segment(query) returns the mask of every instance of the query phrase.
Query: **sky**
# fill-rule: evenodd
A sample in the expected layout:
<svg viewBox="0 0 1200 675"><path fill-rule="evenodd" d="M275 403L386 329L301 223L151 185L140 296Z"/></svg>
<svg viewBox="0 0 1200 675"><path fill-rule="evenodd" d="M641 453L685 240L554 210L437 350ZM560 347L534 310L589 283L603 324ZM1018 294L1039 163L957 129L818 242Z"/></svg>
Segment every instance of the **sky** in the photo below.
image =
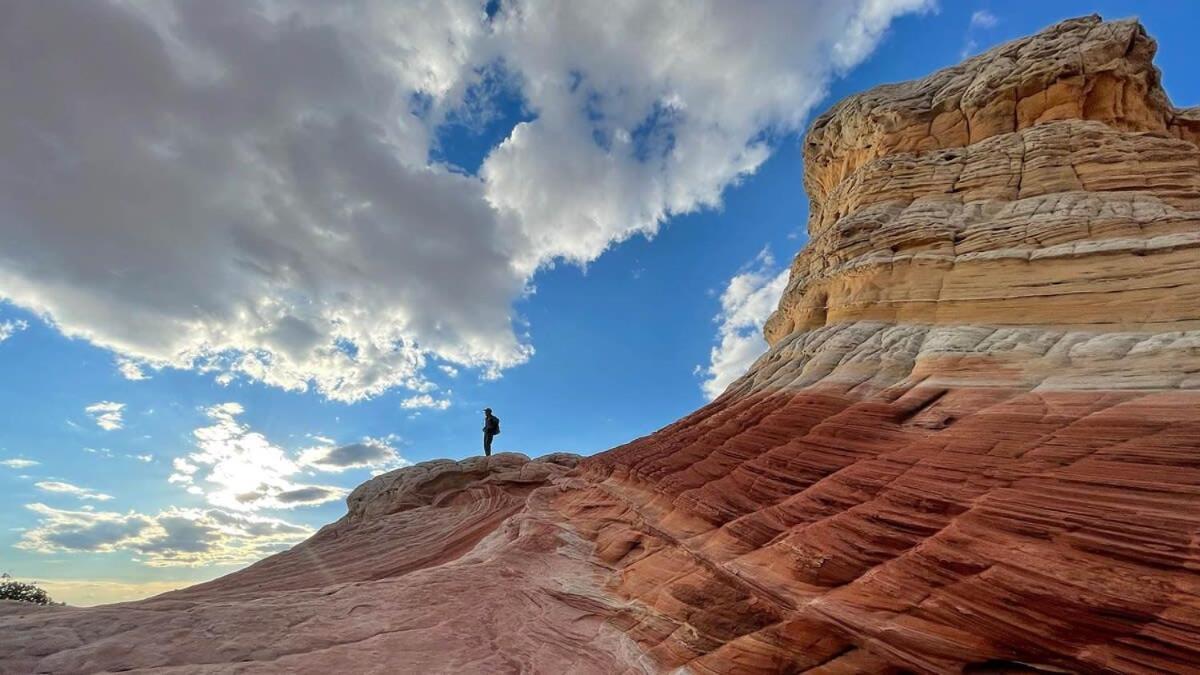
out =
<svg viewBox="0 0 1200 675"><path fill-rule="evenodd" d="M6 2L0 9L0 493L0 571L40 582L59 600L82 605L137 598L219 576L293 544L345 513L344 496L372 475L429 459L480 455L481 408L490 405L503 420L496 451L596 453L649 433L714 398L765 350L760 330L787 281L787 265L806 239L800 139L809 120L841 97L883 83L912 79L1073 15L1140 16L1160 45L1158 63L1176 105L1200 104L1191 36L1200 8L1189 2L950 3L925 0L562 3L538 0L415 2Z"/></svg>

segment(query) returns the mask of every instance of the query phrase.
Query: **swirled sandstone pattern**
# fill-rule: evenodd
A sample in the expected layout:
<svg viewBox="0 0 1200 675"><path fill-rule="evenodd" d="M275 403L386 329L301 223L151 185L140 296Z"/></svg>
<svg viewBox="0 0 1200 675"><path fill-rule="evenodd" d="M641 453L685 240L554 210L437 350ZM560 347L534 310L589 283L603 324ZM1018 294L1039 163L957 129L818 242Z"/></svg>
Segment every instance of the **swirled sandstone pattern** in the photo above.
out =
<svg viewBox="0 0 1200 675"><path fill-rule="evenodd" d="M562 494L558 501L620 575L618 589L644 611L625 627L660 665L700 672L1192 672L1200 670L1200 322L1200 158L1197 111L1172 108L1151 60L1156 46L1138 23L1072 19L915 82L885 86L845 100L814 122L805 146L810 242L794 261L789 285L765 332L772 349L714 403L664 430L588 461L589 490Z"/></svg>
<svg viewBox="0 0 1200 675"><path fill-rule="evenodd" d="M215 581L141 601L93 608L37 607L0 601L0 672L16 674L122 672L187 673L371 673L644 672L651 667L633 642L607 621L623 604L605 589L608 570L592 561L592 546L564 525L548 501L566 472L579 460L573 455L552 455L531 461L522 455L507 453L461 461L438 460L384 474L362 485L348 498L349 514L294 548Z"/></svg>
<svg viewBox="0 0 1200 675"><path fill-rule="evenodd" d="M1200 135L1200 111L1173 109L1152 63L1155 45L1136 21L1070 20L915 82L882 87L845 100L814 122L805 147L810 242L792 264L791 281L765 332L771 349L715 402L650 436L581 462L559 455L532 461L517 455L429 463L376 477L349 496L349 515L292 549L220 580L143 601L87 610L0 605L0 671L593 673L663 671L702 673L1031 672L1200 672Z"/></svg>

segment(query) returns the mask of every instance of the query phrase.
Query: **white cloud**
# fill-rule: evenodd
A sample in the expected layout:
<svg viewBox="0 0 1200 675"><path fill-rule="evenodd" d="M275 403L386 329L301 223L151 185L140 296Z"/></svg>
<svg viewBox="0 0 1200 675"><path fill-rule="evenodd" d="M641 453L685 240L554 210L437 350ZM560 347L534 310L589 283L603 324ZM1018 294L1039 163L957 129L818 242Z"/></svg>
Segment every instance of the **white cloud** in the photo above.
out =
<svg viewBox="0 0 1200 675"><path fill-rule="evenodd" d="M47 492L65 494L84 500L108 501L114 498L110 495L98 492L90 489L77 486L70 483L59 481L41 481L34 483L35 487Z"/></svg>
<svg viewBox="0 0 1200 675"><path fill-rule="evenodd" d="M23 320L7 320L0 323L0 343L12 337L16 333L24 330L28 328L28 323Z"/></svg>
<svg viewBox="0 0 1200 675"><path fill-rule="evenodd" d="M439 370L441 370L447 376L452 378L457 377L459 373L458 369L452 366L443 364L438 366Z"/></svg>
<svg viewBox="0 0 1200 675"><path fill-rule="evenodd" d="M103 401L87 406L84 411L91 416L99 427L107 431L117 430L123 428L123 410L126 404L108 401Z"/></svg>
<svg viewBox="0 0 1200 675"><path fill-rule="evenodd" d="M183 457L174 458L168 482L180 484L195 494L203 494L210 504L234 511L251 511L314 505L343 498L347 491L339 487L295 483L289 477L300 471L300 466L281 448L271 443L263 434L253 431L237 419L245 411L240 404L230 402L207 408L206 413L212 423L193 432L198 450Z"/></svg>
<svg viewBox="0 0 1200 675"><path fill-rule="evenodd" d="M149 379L140 364L132 360L124 358L120 358L117 362L118 370L124 378L133 381L139 381Z"/></svg>
<svg viewBox="0 0 1200 675"><path fill-rule="evenodd" d="M978 31L990 29L994 27L998 24L999 20L996 16L986 9L982 9L974 11L970 18L964 40L964 44L960 52L960 58L967 58L974 54L978 49L979 43L975 36L977 35Z"/></svg>
<svg viewBox="0 0 1200 675"><path fill-rule="evenodd" d="M788 281L789 270L776 271L773 259L765 249L747 268L732 277L721 296L721 311L714 319L718 323L717 344L711 349L709 366L696 368L706 378L702 384L703 391L710 400L720 395L726 387L743 374L767 348L762 332L764 324L776 307Z"/></svg>
<svg viewBox="0 0 1200 675"><path fill-rule="evenodd" d="M985 9L975 10L970 19L969 28L977 28L988 29L996 26L998 22L998 18L988 10Z"/></svg>
<svg viewBox="0 0 1200 675"><path fill-rule="evenodd" d="M146 453L148 454L127 455L127 457L146 463L152 462L154 458L153 454Z"/></svg>
<svg viewBox="0 0 1200 675"><path fill-rule="evenodd" d="M387 470L412 464L407 460L401 457L395 448L388 444L385 439L366 438L361 442L336 447L330 439L321 439L325 444L302 451L299 463L324 471L340 472L352 468L369 467Z"/></svg>
<svg viewBox="0 0 1200 675"><path fill-rule="evenodd" d="M46 317L62 332L114 351L125 376L167 366L205 371L224 385L239 377L290 390L315 389L328 398L352 402L399 386L421 394L433 358L492 377L530 357L533 347L514 330L513 301L527 289L536 270L559 259L585 264L625 237L654 233L669 216L720 205L722 191L765 161L778 134L798 130L832 77L866 58L896 15L928 7L933 0L863 0L817 3L506 1L490 22L478 0L419 3L353 0L350 7L311 2L222 4L218 12L202 3L9 3L0 10L0 23L28 40L0 42L7 83L23 95L0 100L0 297ZM513 129L473 176L429 160L440 125L489 118L501 91L518 96L533 118Z"/></svg>
<svg viewBox="0 0 1200 675"><path fill-rule="evenodd" d="M216 509L183 509L172 507L153 515L131 511L124 513L89 510L62 510L35 502L26 507L40 517L37 526L26 530L16 547L42 553L131 551L141 563L152 566L192 566L245 563L264 557L300 540L312 533L310 528L277 519Z"/></svg>
<svg viewBox="0 0 1200 675"><path fill-rule="evenodd" d="M421 394L409 397L401 401L401 407L405 409L418 409L425 408L439 410L446 410L450 405L450 399L438 399L428 394Z"/></svg>
<svg viewBox="0 0 1200 675"><path fill-rule="evenodd" d="M14 469L19 469L26 468L38 465L39 461L21 458L8 458L10 459L0 460L0 465Z"/></svg>

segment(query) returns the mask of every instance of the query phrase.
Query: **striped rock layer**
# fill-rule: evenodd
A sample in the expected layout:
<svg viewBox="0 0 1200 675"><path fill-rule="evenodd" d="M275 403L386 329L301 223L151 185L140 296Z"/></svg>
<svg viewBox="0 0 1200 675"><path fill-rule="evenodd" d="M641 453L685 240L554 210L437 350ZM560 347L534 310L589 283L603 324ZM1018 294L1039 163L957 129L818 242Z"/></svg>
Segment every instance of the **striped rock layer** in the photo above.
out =
<svg viewBox="0 0 1200 675"><path fill-rule="evenodd" d="M792 263L790 282L765 332L772 349L714 403L663 430L586 462L588 489L563 495L558 503L616 573L617 591L636 605L623 627L662 668L684 667L693 672L1200 672L1200 133L1200 111L1172 108L1152 61L1156 45L1136 21L1070 20L917 81L885 86L844 100L814 122L805 144L810 241Z"/></svg>
<svg viewBox="0 0 1200 675"><path fill-rule="evenodd" d="M805 146L810 241L793 262L790 283L765 331L771 349L716 401L656 433L592 458L499 456L422 464L376 477L350 495L348 515L294 548L225 578L139 602L87 609L0 604L0 672L325 673L542 673L1199 672L1200 661L1200 111L1172 108L1151 60L1156 46L1136 21L1070 20L918 81L882 87L845 100L814 122Z"/></svg>

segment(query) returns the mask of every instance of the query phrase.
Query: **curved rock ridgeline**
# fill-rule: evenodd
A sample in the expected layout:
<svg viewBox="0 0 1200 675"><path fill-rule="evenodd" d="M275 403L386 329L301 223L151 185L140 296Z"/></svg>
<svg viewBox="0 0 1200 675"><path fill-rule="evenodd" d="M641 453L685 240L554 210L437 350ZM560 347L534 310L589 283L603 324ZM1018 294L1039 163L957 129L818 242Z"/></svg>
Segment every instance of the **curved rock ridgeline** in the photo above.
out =
<svg viewBox="0 0 1200 675"><path fill-rule="evenodd" d="M352 494L349 514L299 545L226 577L146 600L93 608L42 607L0 602L0 672L15 674L121 672L215 673L372 673L643 672L640 650L609 621L625 604L606 590L608 569L592 561L592 546L562 524L547 502L578 457L560 454L533 460L511 452L459 461L440 460L394 471L372 479Z"/></svg>

